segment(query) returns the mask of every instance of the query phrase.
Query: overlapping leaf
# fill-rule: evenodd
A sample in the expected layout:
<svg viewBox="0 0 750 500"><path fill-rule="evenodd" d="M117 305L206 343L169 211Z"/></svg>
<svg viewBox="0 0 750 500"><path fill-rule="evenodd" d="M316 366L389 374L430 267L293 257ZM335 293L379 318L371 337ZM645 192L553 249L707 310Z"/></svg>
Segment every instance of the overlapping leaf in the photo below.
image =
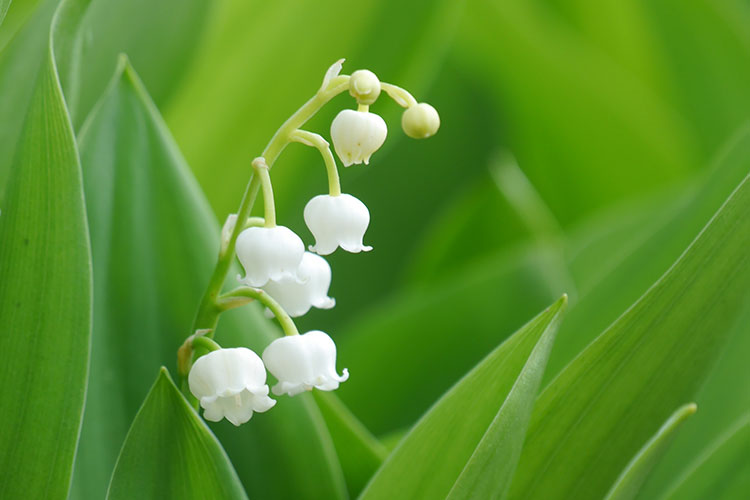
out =
<svg viewBox="0 0 750 500"><path fill-rule="evenodd" d="M0 483L0 498L63 498L67 497L85 397L91 327L91 261L79 160L72 129L52 60L48 53L36 84L32 85L33 95L13 164L13 172L0 215L0 345L5 357L0 367L0 380L3 390L0 406L3 422L0 432L0 466L3 471Z"/></svg>
<svg viewBox="0 0 750 500"><path fill-rule="evenodd" d="M435 405L415 426L388 458L362 494L362 499L401 498L489 498L502 497L509 486L521 450L528 421L561 315L567 300L563 297L523 327L494 351L438 401Z"/></svg>
<svg viewBox="0 0 750 500"><path fill-rule="evenodd" d="M733 426L715 443L695 459L691 469L676 479L672 488L661 498L672 500L697 500L707 498L722 500L731 500L743 498L750 489L750 460L748 460L748 451L750 447L750 415L747 414Z"/></svg>
<svg viewBox="0 0 750 500"><path fill-rule="evenodd" d="M680 408L673 414L669 418L657 432L638 452L628 464L607 494L604 500L628 500L636 497L649 474L673 440L675 431L679 428L686 418L694 414L697 408L694 404L689 404Z"/></svg>
<svg viewBox="0 0 750 500"><path fill-rule="evenodd" d="M128 433L117 460L107 494L108 499L158 498L164 500L214 499L219 500L241 500L247 497L227 455L206 425L190 406L171 380L166 369L162 367L155 382L138 412Z"/></svg>
<svg viewBox="0 0 750 500"><path fill-rule="evenodd" d="M348 327L340 328L339 358L353 370L351 379L338 390L339 395L373 432L379 434L411 425L455 381L531 315L564 291L564 283L560 283L546 271L556 260L556 254L543 250L522 247L505 255L479 263L466 275L427 289L422 288L400 293L374 308L369 314L360 316Z"/></svg>
<svg viewBox="0 0 750 500"><path fill-rule="evenodd" d="M155 369L166 361L175 360L176 350L187 335L199 300L209 277L218 247L218 227L204 199L153 105L132 69L122 62L107 92L83 128L79 137L92 241L96 297L90 390L77 460L74 498L97 498L103 494L121 442L150 383ZM250 496L266 497L336 498L344 495L344 481L327 431L311 397L281 400L272 413L255 416L250 424L241 428L218 426L218 432ZM267 321L252 307L230 314L220 325L219 338L222 343L249 346L260 352L274 335ZM287 480L289 470L295 471L294 481Z"/></svg>
<svg viewBox="0 0 750 500"><path fill-rule="evenodd" d="M691 245L666 274L633 306L580 355L544 390L537 403L510 498L599 498L605 494L627 462L676 406L694 396L726 341L734 322L742 313L750 285L747 245L750 235L750 180L746 177Z"/></svg>
<svg viewBox="0 0 750 500"><path fill-rule="evenodd" d="M350 497L354 498L358 495L386 457L389 452L351 413L335 394L321 391L314 391L313 395L328 428L342 466Z"/></svg>
<svg viewBox="0 0 750 500"><path fill-rule="evenodd" d="M720 149L708 172L700 178L699 187L673 204L664 207L664 212L654 216L656 223L646 224L651 234L616 265L594 284L570 312L560 330L560 341L553 350L545 379L550 380L626 308L640 297L668 268L675 261L750 169L750 128L745 127L728 140L724 147ZM603 252L599 254L588 253L587 259L610 259L613 255Z"/></svg>
<svg viewBox="0 0 750 500"><path fill-rule="evenodd" d="M693 465L695 458L699 456L716 441L721 439L723 433L745 415L750 405L750 393L747 389L750 384L750 373L747 368L750 357L750 298L743 316L737 319L731 338L727 344L723 355L717 362L710 376L695 399L700 408L699 412L687 422L644 486L640 498L657 498L663 495L673 484L676 478L686 474Z"/></svg>

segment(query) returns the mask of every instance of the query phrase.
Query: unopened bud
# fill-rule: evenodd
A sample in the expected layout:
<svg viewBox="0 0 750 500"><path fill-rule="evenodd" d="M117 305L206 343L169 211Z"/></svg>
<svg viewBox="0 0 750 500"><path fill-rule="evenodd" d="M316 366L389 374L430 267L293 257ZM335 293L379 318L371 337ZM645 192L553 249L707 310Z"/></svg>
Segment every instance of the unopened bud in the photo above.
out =
<svg viewBox="0 0 750 500"><path fill-rule="evenodd" d="M374 103L380 94L381 90L381 85L379 80L375 74L368 70L357 70L350 76L349 87L349 93L356 99L359 104L369 105Z"/></svg>
<svg viewBox="0 0 750 500"><path fill-rule="evenodd" d="M432 105L425 103L420 103L405 110L402 116L402 127L405 133L410 137L417 139L428 138L435 134L438 130L440 126L440 119L438 113Z"/></svg>

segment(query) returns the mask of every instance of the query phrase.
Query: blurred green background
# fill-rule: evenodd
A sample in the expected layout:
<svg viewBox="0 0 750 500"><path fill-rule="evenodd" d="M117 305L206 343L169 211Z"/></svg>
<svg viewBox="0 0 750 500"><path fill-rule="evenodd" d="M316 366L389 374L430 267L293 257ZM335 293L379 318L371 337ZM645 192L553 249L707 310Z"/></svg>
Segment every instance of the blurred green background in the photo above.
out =
<svg viewBox="0 0 750 500"><path fill-rule="evenodd" d="M742 144L750 106L750 3L740 0L585 1L579 0L294 1L192 0L137 1L93 0L76 35L84 41L81 60L61 64L62 87L78 89L66 96L77 131L115 71L117 53L126 52L151 95L220 222L236 209L255 158L280 124L315 92L328 65L345 57L344 73L364 67L438 108L443 123L438 135L426 141L411 141L400 129L400 108L384 96L370 109L384 117L390 128L386 145L365 165L341 169L342 189L366 202L372 218L365 242L375 247L369 254L332 254L334 310L314 311L298 321L302 330L325 329L339 342L339 365L349 367L353 377L337 392L369 429L391 443L448 388L491 349L565 291L571 296L571 311L557 339L546 377L547 381L646 290L673 263L747 171L716 171L728 144ZM722 359L697 398L701 410L687 425L644 493L658 491L694 451L705 447L750 407L747 385L724 382L742 373L748 382L748 314L738 325ZM29 95L14 83L32 75L44 51L45 33L57 0L13 0L0 31L0 113L4 117L0 140L3 151L13 151ZM272 171L279 221L313 243L301 217L306 201L327 189L324 167L316 151L291 144ZM337 97L305 127L329 137L330 121L340 109L354 105L350 96ZM0 181L7 177L10 153L0 160Z"/></svg>

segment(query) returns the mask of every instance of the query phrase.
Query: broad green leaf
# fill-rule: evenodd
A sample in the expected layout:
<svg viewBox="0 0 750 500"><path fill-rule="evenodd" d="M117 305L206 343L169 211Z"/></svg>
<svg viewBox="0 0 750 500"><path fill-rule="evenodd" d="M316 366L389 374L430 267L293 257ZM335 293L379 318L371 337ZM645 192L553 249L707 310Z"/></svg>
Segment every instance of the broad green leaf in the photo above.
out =
<svg viewBox="0 0 750 500"><path fill-rule="evenodd" d="M471 369L491 350L537 311L564 292L564 284L557 281L545 271L557 261L557 253L522 246L504 255L477 263L470 271L437 285L397 293L373 307L368 313L363 313L349 326L338 329L339 359L352 370L352 377L336 392L353 412L377 435L409 426L464 373ZM388 367L384 366L383 360L388 360Z"/></svg>
<svg viewBox="0 0 750 500"><path fill-rule="evenodd" d="M3 422L0 432L0 467L3 472L0 490L1 498L66 498L68 491L85 398L91 328L91 263L79 158L72 129L52 60L49 55L35 85L29 110L12 167L12 174L0 216L0 348L4 355L0 376L3 392L0 406Z"/></svg>
<svg viewBox="0 0 750 500"><path fill-rule="evenodd" d="M606 495L605 500L628 500L635 497L651 471L673 440L675 432L686 419L695 413L697 406L692 403L681 407L673 414L669 418L656 433L638 452L628 464L613 486Z"/></svg>
<svg viewBox="0 0 750 500"><path fill-rule="evenodd" d="M387 459L361 496L362 500L389 498L488 498L501 497L509 486L522 447L528 421L560 318L567 302L564 296L524 326L490 354L437 402L420 420ZM391 405L395 412L399 407Z"/></svg>
<svg viewBox="0 0 750 500"><path fill-rule="evenodd" d="M123 60L105 94L84 126L79 136L94 259L95 301L91 375L84 423L77 459L73 498L102 498L122 441L158 366L175 362L177 349L187 336L218 251L219 231L212 213L150 98L132 69ZM328 432L311 397L280 400L271 413L258 415L241 428L219 425L215 427L250 497L333 498L344 496L345 486ZM219 325L218 340L223 344L249 346L259 353L276 335L258 308L248 307L228 314Z"/></svg>
<svg viewBox="0 0 750 500"><path fill-rule="evenodd" d="M314 391L313 395L329 430L344 473L350 497L355 499L381 464L388 454L388 450L364 427L334 393L319 391Z"/></svg>
<svg viewBox="0 0 750 500"><path fill-rule="evenodd" d="M694 396L726 341L735 320L741 315L750 287L750 270L747 242L750 238L750 180L747 176L674 265L629 309L570 364L541 394L530 423L528 436L511 492L511 498L601 498L639 448L656 430L654 423L664 421L677 405Z"/></svg>
<svg viewBox="0 0 750 500"><path fill-rule="evenodd" d="M553 378L628 307L636 301L676 260L750 170L750 128L745 127L728 140L724 147L720 149L707 172L699 178L692 191L678 198L675 204L664 207L665 215L655 215L656 225L646 224L651 235L624 256L617 256L607 252L587 254L589 260L620 259L613 269L598 278L572 309L561 326L559 335L560 341L556 345L550 357L548 370L545 375L545 382ZM674 406L681 404L684 400L675 402ZM692 399L693 395L684 399Z"/></svg>
<svg viewBox="0 0 750 500"><path fill-rule="evenodd" d="M590 300L589 293L626 262L661 231L669 227L668 223L676 218L695 197L696 193L695 185L678 185L616 204L589 217L567 231L567 247L565 251L567 265L574 280L582 301ZM641 288L642 292L654 279L639 274L639 282L643 281ZM613 288L608 296L611 299L617 288ZM702 182L705 176L698 176Z"/></svg>
<svg viewBox="0 0 750 500"><path fill-rule="evenodd" d="M72 111L73 121L77 130L105 88L116 66L119 53L126 53L138 68L156 103L160 105L168 100L186 70L201 39L202 30L213 3L200 0L132 0L124 2L119 0L62 0L54 30L57 58L66 99Z"/></svg>
<svg viewBox="0 0 750 500"><path fill-rule="evenodd" d="M30 18L0 53L0 116L2 116L2 125L0 129L0 151L4 151L0 158L0 201L4 200L4 192L12 167L15 151L18 146L29 107L34 91L34 86L29 83L35 81L49 49L49 26L58 0L43 0Z"/></svg>
<svg viewBox="0 0 750 500"><path fill-rule="evenodd" d="M215 437L172 382L166 369L162 367L155 382L134 419L117 460L106 498L129 500L136 498L151 498L163 500L246 499L246 495L229 459Z"/></svg>
<svg viewBox="0 0 750 500"><path fill-rule="evenodd" d="M711 447L698 457L690 470L684 475L676 480L673 488L662 498L672 500L696 500L708 498L715 500L731 500L744 498L750 490L750 456L748 452L750 448L750 415L746 414L742 419Z"/></svg>

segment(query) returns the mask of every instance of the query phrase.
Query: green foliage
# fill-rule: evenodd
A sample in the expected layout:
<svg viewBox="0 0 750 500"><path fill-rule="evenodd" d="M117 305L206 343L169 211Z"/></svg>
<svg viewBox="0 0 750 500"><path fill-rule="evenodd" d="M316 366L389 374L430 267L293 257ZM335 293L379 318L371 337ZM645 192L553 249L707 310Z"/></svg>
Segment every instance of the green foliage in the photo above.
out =
<svg viewBox="0 0 750 500"><path fill-rule="evenodd" d="M0 25L2 25L6 15L11 2L11 0L0 0Z"/></svg>
<svg viewBox="0 0 750 500"><path fill-rule="evenodd" d="M511 494L511 498L597 498L604 495L639 445L656 431L654 422L664 421L674 408L695 393L725 343L734 321L742 314L746 294L750 287L750 268L747 264L747 242L750 236L750 184L747 176L683 255L649 291L563 370L539 397L529 429L529 433Z"/></svg>
<svg viewBox="0 0 750 500"><path fill-rule="evenodd" d="M555 261L549 251L524 248L476 266L458 280L428 289L419 289L399 293L366 316L359 317L349 326L341 329L347 333L340 340L340 356L350 366L358 367L360 371L338 390L339 395L374 432L381 433L398 429L409 425L464 373L469 370L489 351L519 326L529 317L564 290L546 271L546 264ZM389 405L385 405L371 394L385 393L386 386ZM395 370L383 369L382 359L388 359ZM471 321L470 331L466 332L467 319Z"/></svg>
<svg viewBox="0 0 750 500"><path fill-rule="evenodd" d="M108 499L156 498L163 499L247 499L242 486L226 454L212 433L187 402L171 380L166 369L162 367L155 382L134 419L117 460L107 494Z"/></svg>
<svg viewBox="0 0 750 500"><path fill-rule="evenodd" d="M0 430L0 465L3 471L0 494L4 498L65 498L68 492L84 402L89 354L92 302L90 257L79 159L72 129L52 60L49 55L34 87L31 103L13 164L13 172L0 218L0 347L5 357L0 367L3 424Z"/></svg>
<svg viewBox="0 0 750 500"><path fill-rule="evenodd" d="M671 443L675 432L686 418L694 414L697 408L693 403L681 407L675 411L657 432L638 452L628 464L607 494L604 500L625 500L634 498L640 490L643 483L655 465Z"/></svg>
<svg viewBox="0 0 750 500"><path fill-rule="evenodd" d="M531 411L562 312L568 300L563 297L523 327L493 352L449 391L414 427L389 457L363 493L362 499L373 499L402 497L413 498L487 498L502 497L508 489L520 452Z"/></svg>
<svg viewBox="0 0 750 500"><path fill-rule="evenodd" d="M534 498L742 498L747 489L750 332L748 174L750 170L750 10L739 0L628 2L481 0L318 2L242 0L0 0L0 345L8 356L0 371L5 424L0 434L1 497L103 498L121 449L110 492L111 497L249 498L443 497ZM437 137L426 141L403 140L399 108L383 96L371 108L388 122L388 140L369 165L340 170L343 190L365 201L373 218L365 239L374 252L326 256L333 269L334 311L313 311L297 320L301 330L321 329L331 333L339 347L339 365L353 374L337 391L278 398L277 406L240 427L212 423L218 442L163 370L153 387L153 374L163 365L174 371L175 352L187 335L217 254L220 221L235 210L255 158L281 122L317 88L327 66L343 56L345 73L365 67L439 109L442 125ZM279 221L313 243L301 217L305 203L326 188L319 154L296 144L286 150L272 171ZM223 314L215 338L224 346L247 346L260 353L280 332L253 304ZM308 123L327 139L332 117L355 103L344 94ZM571 296L564 320L560 302L517 330L563 292Z"/></svg>
<svg viewBox="0 0 750 500"><path fill-rule="evenodd" d="M714 498L722 500L740 498L745 495L750 487L750 461L747 453L750 446L750 414L747 414L736 423L714 444L695 458L694 462L686 472L676 480L672 488L664 497L671 500L682 499L689 499Z"/></svg>
<svg viewBox="0 0 750 500"><path fill-rule="evenodd" d="M388 454L387 450L334 394L315 390L313 394L330 433L345 476L349 495L353 498L357 496Z"/></svg>
<svg viewBox="0 0 750 500"><path fill-rule="evenodd" d="M102 496L120 445L160 362L175 360L175 352L190 330L190 323L217 251L218 227L206 203L149 97L132 69L123 59L108 89L81 131L80 140L93 249L96 302L94 316L93 359L86 414L77 461L74 493L81 499ZM240 435L221 427L217 432L221 436L250 496L298 496L306 494L335 498L344 487L340 470L322 420L312 401L295 399L275 408L273 420L258 414ZM218 338L228 345L245 345L261 351L274 335L255 308L227 318ZM294 482L273 479L283 477L285 466L294 460L311 462Z"/></svg>
<svg viewBox="0 0 750 500"><path fill-rule="evenodd" d="M54 30L59 69L66 98L77 130L105 88L115 69L118 54L125 52L138 69L156 103L161 104L169 98L182 74L186 69L199 40L203 25L208 16L212 3L199 0L132 0L125 2L114 0L62 0Z"/></svg>

